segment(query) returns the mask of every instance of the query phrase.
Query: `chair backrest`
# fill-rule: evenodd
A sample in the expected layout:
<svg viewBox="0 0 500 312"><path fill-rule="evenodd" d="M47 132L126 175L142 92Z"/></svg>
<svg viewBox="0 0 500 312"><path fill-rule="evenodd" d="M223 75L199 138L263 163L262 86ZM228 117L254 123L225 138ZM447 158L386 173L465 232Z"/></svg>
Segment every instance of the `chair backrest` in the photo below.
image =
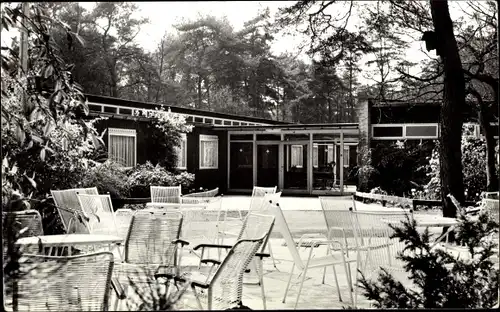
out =
<svg viewBox="0 0 500 312"><path fill-rule="evenodd" d="M252 209L248 212L256 212L260 214L271 214L270 209L270 204L273 203L278 203L281 196L282 192L277 192L279 193L271 193L265 194L262 198L260 206L256 205L256 204L250 207Z"/></svg>
<svg viewBox="0 0 500 312"><path fill-rule="evenodd" d="M111 279L114 261L112 252L101 252L76 256L62 257L24 254L20 260L20 269L21 273L19 277L8 282L10 287L15 283L17 287L12 287L18 291L10 294L17 297L17 307L13 307L15 311L107 311Z"/></svg>
<svg viewBox="0 0 500 312"><path fill-rule="evenodd" d="M412 219L412 212L402 211L398 212L392 211L361 211L352 211L352 222L353 224L355 237L357 241L358 246L362 246L366 244L366 239L368 238L381 237L388 240L393 231L389 224L398 227L402 226L402 222L408 218Z"/></svg>
<svg viewBox="0 0 500 312"><path fill-rule="evenodd" d="M200 243L217 243L221 229L220 226L222 225L224 218L224 212L220 210L199 209L193 208L195 209L182 209L181 212L183 216L183 226L181 230L181 237L190 242L190 246L195 246Z"/></svg>
<svg viewBox="0 0 500 312"><path fill-rule="evenodd" d="M65 229L66 233L88 233L88 230L85 225L80 222L73 212L64 209L67 209L80 212L82 211L80 204L76 195L77 193L84 194L97 195L98 191L96 187L90 188L81 188L61 190L51 190L51 194L53 198L55 204L58 208L58 212L61 218L63 225Z"/></svg>
<svg viewBox="0 0 500 312"><path fill-rule="evenodd" d="M275 223L278 229L283 237L292 257L295 264L299 269L304 269L304 265L296 246L296 244L291 233L280 206L279 203L272 203L271 210L275 217Z"/></svg>
<svg viewBox="0 0 500 312"><path fill-rule="evenodd" d="M119 233L110 196L108 195L99 195L77 194L77 196L84 214L87 219L83 220L86 224L90 234L106 234L119 236Z"/></svg>
<svg viewBox="0 0 500 312"><path fill-rule="evenodd" d="M493 199L486 198L482 199L483 208L498 224L499 221L499 200L497 199Z"/></svg>
<svg viewBox="0 0 500 312"><path fill-rule="evenodd" d="M277 187L262 187L254 186L253 188L250 206L249 207L249 211L256 211L260 210L261 207L264 202L264 199L265 195L270 194L275 194L276 192Z"/></svg>
<svg viewBox="0 0 500 312"><path fill-rule="evenodd" d="M175 266L177 257L177 246L171 242L179 238L183 221L183 217L180 212L154 211L139 211L133 215L125 243L125 262L137 264L161 264L169 266Z"/></svg>
<svg viewBox="0 0 500 312"><path fill-rule="evenodd" d="M137 210L127 209L121 208L116 210L114 214L115 216L115 222L117 226L119 234L119 236L124 238L124 241L127 236L133 215L137 212Z"/></svg>
<svg viewBox="0 0 500 312"><path fill-rule="evenodd" d="M237 240L248 239L256 239L264 236L265 239L262 245L262 250L264 250L274 225L275 217L272 215L257 214L252 212L250 212L245 218L241 229L238 235Z"/></svg>
<svg viewBox="0 0 500 312"><path fill-rule="evenodd" d="M35 210L23 210L25 211L2 212L2 220L4 235L5 231L9 229L7 226L14 230L17 235L17 238L24 237L44 235L43 230L42 220L41 216L39 212Z"/></svg>
<svg viewBox="0 0 500 312"><path fill-rule="evenodd" d="M354 230L352 220L352 213L351 204L347 205L346 206L344 202L340 201L333 197L319 197L326 225L329 232L330 238L343 238L342 230L345 234L346 241L343 242L350 247L350 241L354 242Z"/></svg>
<svg viewBox="0 0 500 312"><path fill-rule="evenodd" d="M218 187L216 188L208 191L193 193L183 195L184 199L186 197L214 197L219 193L219 189Z"/></svg>
<svg viewBox="0 0 500 312"><path fill-rule="evenodd" d="M237 241L235 245L231 249L218 268L210 282L210 287L212 295L210 299L212 303L211 309L215 309L220 310L232 308L242 302L243 280L244 273L250 263L253 259L265 240L264 236L257 239L246 239Z"/></svg>
<svg viewBox="0 0 500 312"><path fill-rule="evenodd" d="M12 243L19 238L24 237L44 235L41 215L35 210L26 210L24 211L2 212L3 244L3 253L4 265L6 264L8 253L8 247L9 241ZM32 251L29 247L23 251Z"/></svg>
<svg viewBox="0 0 500 312"><path fill-rule="evenodd" d="M181 203L181 185L176 186L172 186L168 187L164 186L150 186L151 198L151 203Z"/></svg>

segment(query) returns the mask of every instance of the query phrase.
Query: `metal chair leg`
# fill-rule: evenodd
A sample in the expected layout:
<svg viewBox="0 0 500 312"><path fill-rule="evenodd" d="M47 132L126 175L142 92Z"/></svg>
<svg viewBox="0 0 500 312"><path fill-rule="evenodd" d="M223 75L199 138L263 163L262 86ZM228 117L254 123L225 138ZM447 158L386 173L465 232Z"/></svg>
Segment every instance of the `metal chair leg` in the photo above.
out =
<svg viewBox="0 0 500 312"><path fill-rule="evenodd" d="M341 294L340 289L338 282L337 274L336 272L335 265L332 265L333 270L334 274L335 281L338 294L339 302L342 302ZM326 266L325 269L326 271Z"/></svg>
<svg viewBox="0 0 500 312"><path fill-rule="evenodd" d="M297 297L296 302L294 308L295 309L296 309L298 304L301 292L306 275L307 271L307 265L304 269L303 274L299 288Z"/></svg>
<svg viewBox="0 0 500 312"><path fill-rule="evenodd" d="M260 269L259 276L259 281L261 289L261 293L263 302L263 309L266 310L267 310L266 301L265 291L264 287L263 274L263 268L262 261L260 261L260 266L259 264Z"/></svg>
<svg viewBox="0 0 500 312"><path fill-rule="evenodd" d="M284 296L282 302L285 303L286 297L286 296L288 292L292 277L295 265L295 262L292 266L292 270L291 268L289 279L285 290Z"/></svg>

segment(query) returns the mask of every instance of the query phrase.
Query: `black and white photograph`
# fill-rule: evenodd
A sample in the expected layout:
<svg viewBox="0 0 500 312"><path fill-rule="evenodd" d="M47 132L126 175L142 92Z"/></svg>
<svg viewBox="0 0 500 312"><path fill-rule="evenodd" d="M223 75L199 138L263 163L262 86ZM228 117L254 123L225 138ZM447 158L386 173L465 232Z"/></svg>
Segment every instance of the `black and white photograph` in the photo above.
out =
<svg viewBox="0 0 500 312"><path fill-rule="evenodd" d="M3 311L57 311L277 310L440 309L498 309L500 296L499 225L500 156L499 147L499 1L490 0L303 0L291 1L14 2L1 2L1 131Z"/></svg>

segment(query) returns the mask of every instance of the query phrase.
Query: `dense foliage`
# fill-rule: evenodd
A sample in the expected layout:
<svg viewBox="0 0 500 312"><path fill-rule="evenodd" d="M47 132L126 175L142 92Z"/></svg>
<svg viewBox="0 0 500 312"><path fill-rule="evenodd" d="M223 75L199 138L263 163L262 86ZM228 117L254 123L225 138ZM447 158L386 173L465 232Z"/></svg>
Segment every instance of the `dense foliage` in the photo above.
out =
<svg viewBox="0 0 500 312"><path fill-rule="evenodd" d="M147 124L147 136L144 141L144 143L148 148L148 158L150 161L163 167L170 171L174 171L177 166L177 154L176 150L180 143L180 134L191 132L193 127L192 125L187 125L184 116L171 113L170 109L167 111L162 108L154 111L148 110L134 110L134 116L141 116L149 118L151 122Z"/></svg>
<svg viewBox="0 0 500 312"><path fill-rule="evenodd" d="M176 186L180 185L184 192L185 193L192 185L194 181L194 174L183 172L179 174L175 174L168 172L165 168L158 165L154 166L150 162L146 162L145 164L139 165L130 173L126 182L129 189L130 195L132 197L136 197L141 198L150 197L150 186Z"/></svg>
<svg viewBox="0 0 500 312"><path fill-rule="evenodd" d="M485 155L486 151L486 147L483 138L475 138L467 136L463 136L462 141L462 160L464 176L465 194L465 199L469 201L479 201L481 192L486 191L486 159ZM436 148L428 159L428 164L425 166L429 180L422 190L418 195L430 199L440 199L440 187L441 185L439 177L439 156ZM498 144L495 150L495 156L498 157ZM496 168L497 175L499 172L499 165L497 161Z"/></svg>
<svg viewBox="0 0 500 312"><path fill-rule="evenodd" d="M437 308L471 309L478 308L492 308L498 301L499 271L494 261L498 262L498 254L492 250L498 246L498 223L491 218L483 212L476 221L464 215L459 214L460 223L457 227L457 242L464 245L462 258L440 248L430 248L433 244L427 230L422 234L418 233L415 221L406 221L401 228L396 228L393 238L405 243L406 247L403 253L396 256L405 263L405 269L414 285L403 285L384 269L379 275L377 281L371 281L362 276L359 282L365 296L370 300L374 301L374 308L422 309Z"/></svg>

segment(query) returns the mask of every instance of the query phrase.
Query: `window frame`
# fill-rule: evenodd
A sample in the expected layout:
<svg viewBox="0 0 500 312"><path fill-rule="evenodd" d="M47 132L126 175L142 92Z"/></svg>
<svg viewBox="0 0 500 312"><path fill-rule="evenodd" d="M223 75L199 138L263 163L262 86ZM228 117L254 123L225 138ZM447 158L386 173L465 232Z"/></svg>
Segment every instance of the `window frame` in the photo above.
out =
<svg viewBox="0 0 500 312"><path fill-rule="evenodd" d="M128 169L133 168L136 164L137 166L137 133L136 129L118 128L108 128L108 142L107 146L108 152L108 158L109 158L113 159L110 154L110 150L111 136L120 136L133 137L134 139L134 162L133 160L134 166L122 166L123 168Z"/></svg>
<svg viewBox="0 0 500 312"><path fill-rule="evenodd" d="M180 136L181 146L177 147L177 155L178 159L177 161L176 168L180 170L187 170L187 137L186 133L181 133ZM183 159L179 157L183 157L185 161L184 166L179 166L179 160ZM182 155L179 154L183 153L182 154Z"/></svg>
<svg viewBox="0 0 500 312"><path fill-rule="evenodd" d="M429 139L438 139L440 135L439 123L406 123L408 124L400 123L389 123L385 124L371 124L371 139L376 140L399 140L408 139L412 140ZM406 136L406 126L415 127L435 127L436 131L436 136ZM390 136L384 137L374 136L374 128L382 128L385 127L402 127L402 136Z"/></svg>
<svg viewBox="0 0 500 312"><path fill-rule="evenodd" d="M200 170L209 169L218 169L219 143L219 139L217 135L199 135L199 168ZM202 149L202 143L203 141L208 142L214 142L216 143L215 154L215 166L203 166L204 151Z"/></svg>
<svg viewBox="0 0 500 312"><path fill-rule="evenodd" d="M298 168L303 168L304 164L303 163L303 145L297 144L292 144L290 150L290 167L293 168L293 167ZM299 158L301 165L295 165L294 167L293 160L293 150L294 148L298 148L300 149Z"/></svg>

